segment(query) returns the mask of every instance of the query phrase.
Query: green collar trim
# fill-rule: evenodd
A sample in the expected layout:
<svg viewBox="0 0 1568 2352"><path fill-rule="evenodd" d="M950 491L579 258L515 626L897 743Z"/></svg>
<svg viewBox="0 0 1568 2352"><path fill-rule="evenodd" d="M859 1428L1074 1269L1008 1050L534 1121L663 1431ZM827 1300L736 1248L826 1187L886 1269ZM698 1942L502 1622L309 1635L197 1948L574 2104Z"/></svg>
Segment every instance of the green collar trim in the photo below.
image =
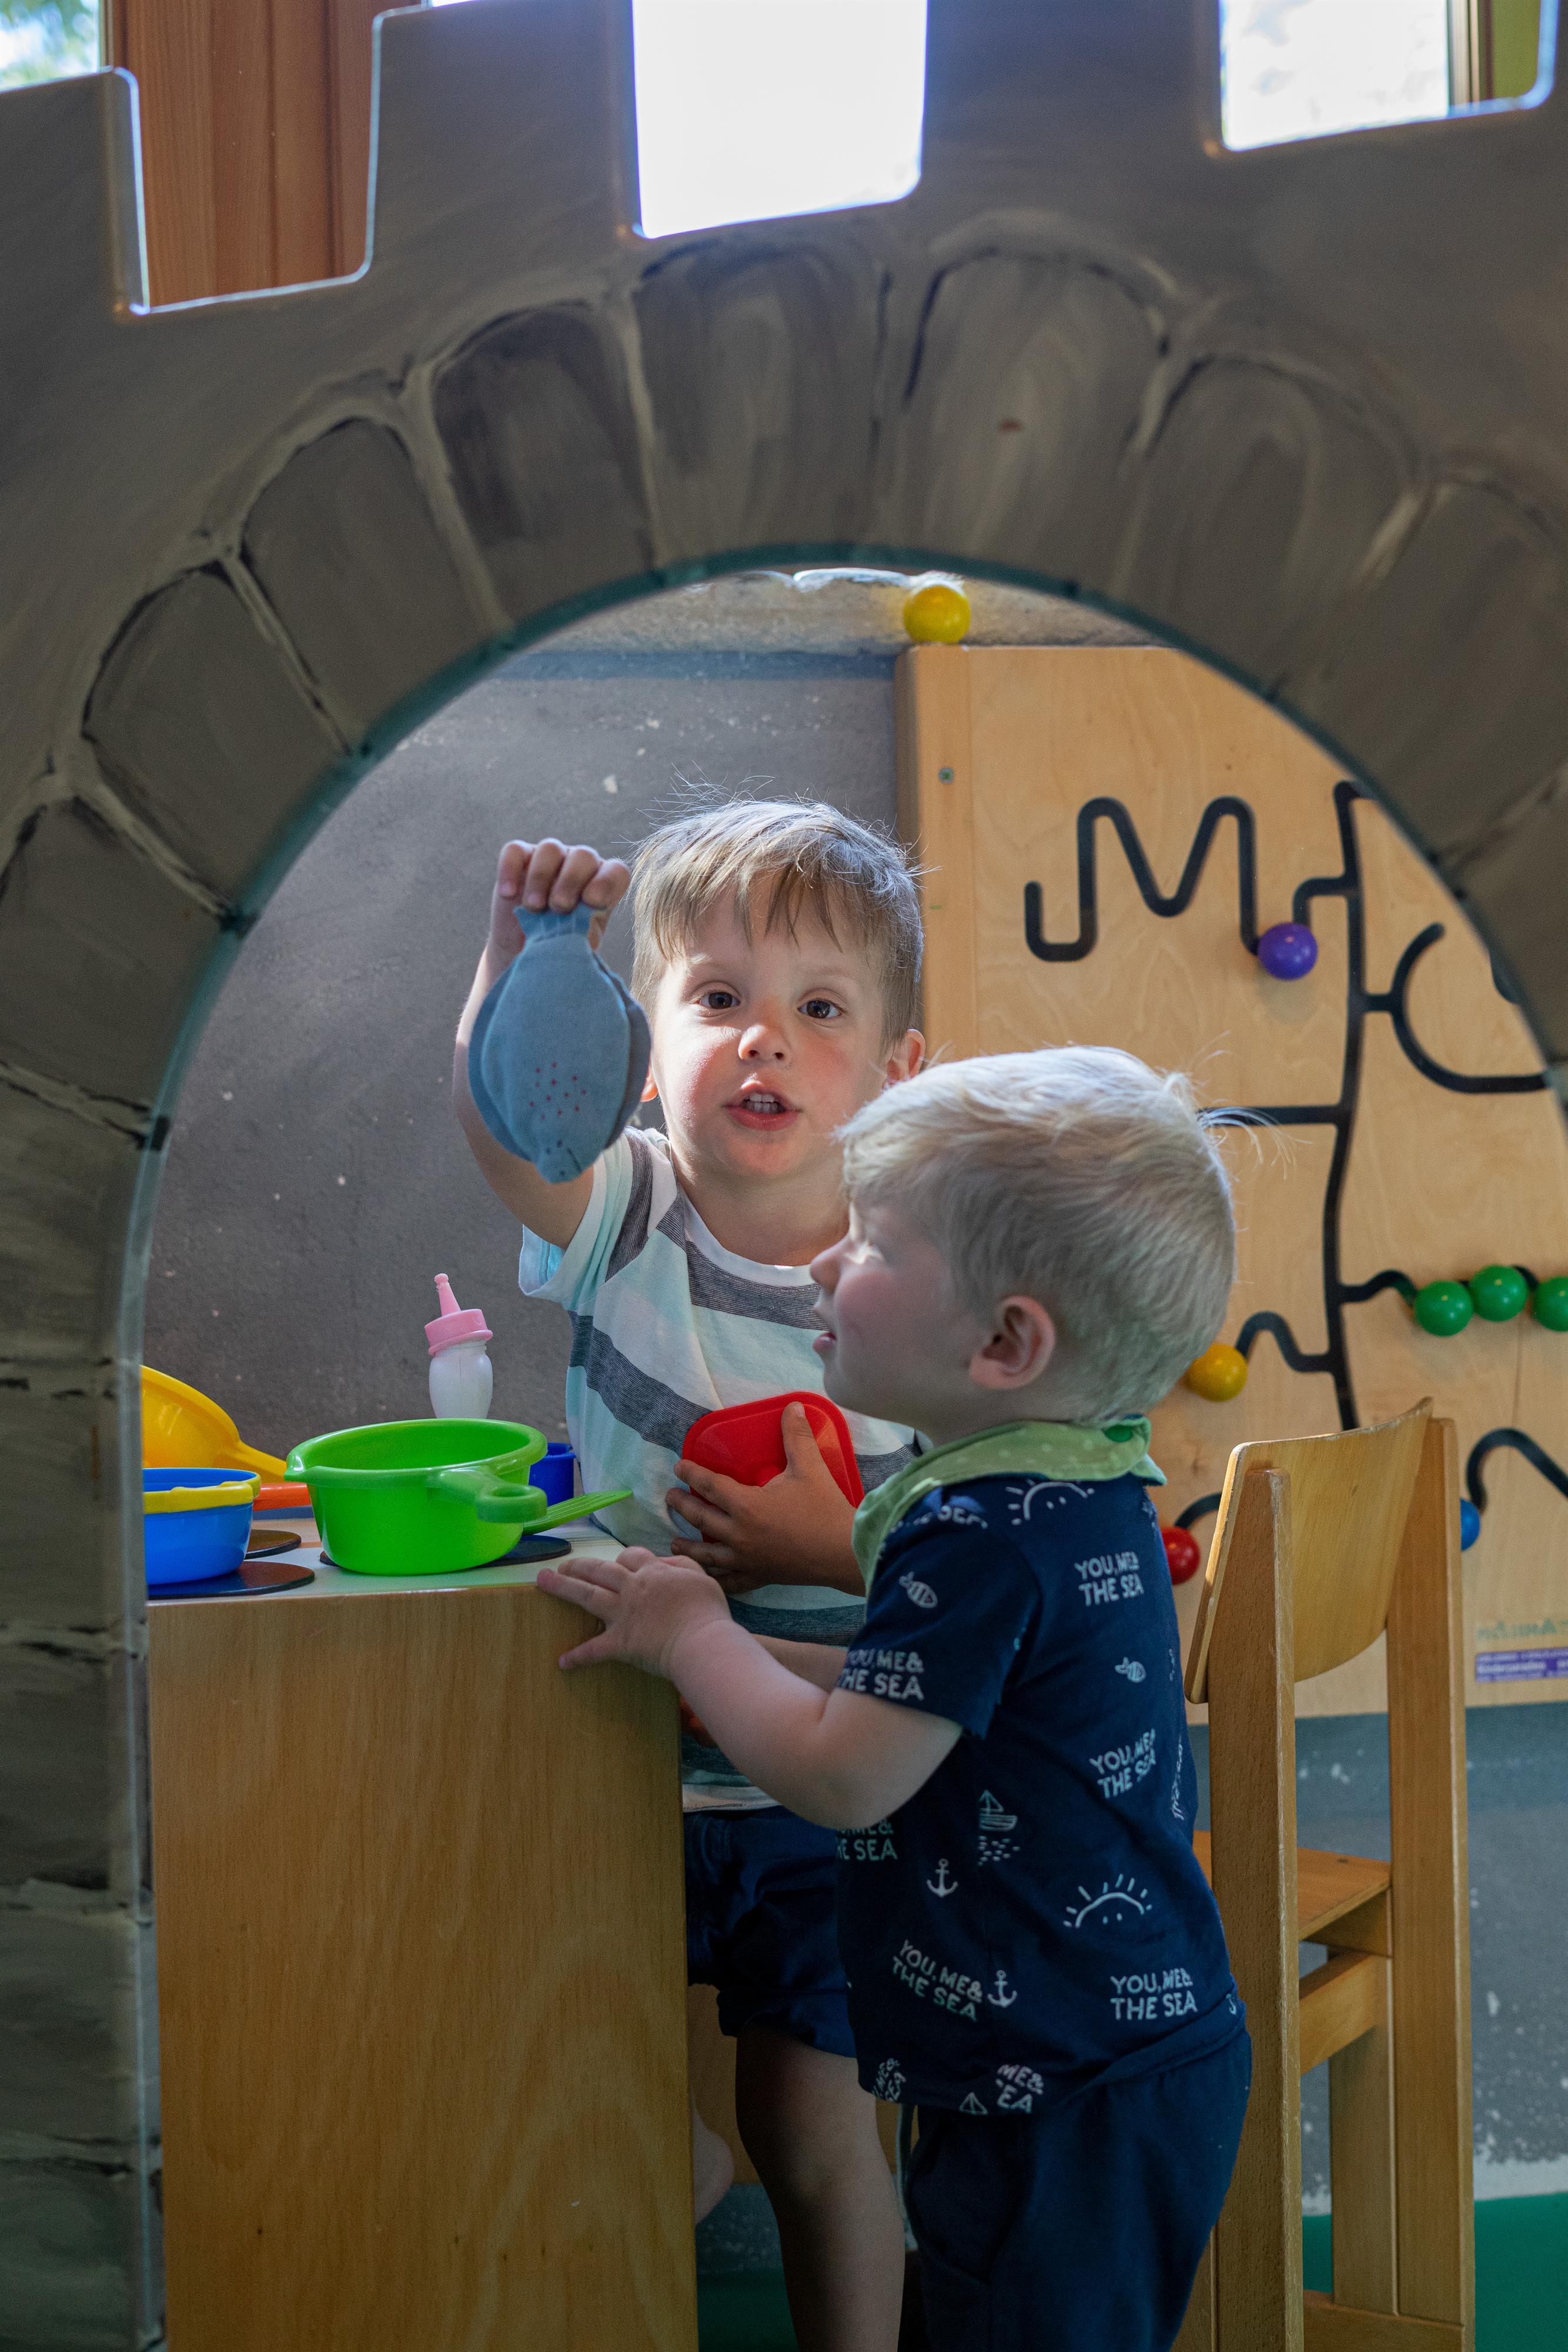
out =
<svg viewBox="0 0 1568 2352"><path fill-rule="evenodd" d="M1018 1422L924 1453L868 1496L855 1514L852 1542L868 1590L883 1547L896 1526L927 1493L975 1478L1015 1472L1054 1480L1100 1482L1131 1475L1148 1484L1165 1485L1165 1477L1147 1452L1152 1425L1146 1417L1130 1416L1104 1429L1047 1422Z"/></svg>

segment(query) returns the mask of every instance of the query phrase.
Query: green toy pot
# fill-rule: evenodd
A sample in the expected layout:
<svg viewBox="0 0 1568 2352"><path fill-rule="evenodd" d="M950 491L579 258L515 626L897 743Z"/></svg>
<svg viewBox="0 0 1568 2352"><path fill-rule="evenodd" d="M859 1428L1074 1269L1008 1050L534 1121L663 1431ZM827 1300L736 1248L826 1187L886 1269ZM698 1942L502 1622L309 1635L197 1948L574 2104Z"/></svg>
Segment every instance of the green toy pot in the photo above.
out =
<svg viewBox="0 0 1568 2352"><path fill-rule="evenodd" d="M529 1469L547 1451L544 1434L525 1425L486 1420L434 1419L390 1423L333 1433L307 1441L289 1454L286 1475L307 1484L325 1548L339 1567L351 1572L388 1577L446 1574L487 1564L503 1557L525 1533L535 1534L626 1497L630 1490L582 1495L550 1507L542 1490L529 1484Z"/></svg>

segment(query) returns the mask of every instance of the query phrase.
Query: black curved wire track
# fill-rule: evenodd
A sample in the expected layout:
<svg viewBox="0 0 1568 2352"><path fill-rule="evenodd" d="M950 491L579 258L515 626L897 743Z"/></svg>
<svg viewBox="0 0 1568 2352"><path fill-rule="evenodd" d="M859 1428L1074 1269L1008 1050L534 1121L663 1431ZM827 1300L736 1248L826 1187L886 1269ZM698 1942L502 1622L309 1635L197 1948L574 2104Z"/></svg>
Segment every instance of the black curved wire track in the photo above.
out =
<svg viewBox="0 0 1568 2352"><path fill-rule="evenodd" d="M1568 1473L1526 1433L1510 1427L1499 1427L1488 1433L1475 1443L1467 1460L1465 1475L1468 1493L1478 1511L1485 1512L1488 1499L1483 1475L1484 1464L1490 1454L1500 1449L1512 1449L1522 1454L1542 1476L1563 1495L1568 1497Z"/></svg>
<svg viewBox="0 0 1568 2352"><path fill-rule="evenodd" d="M1541 1091L1548 1085L1545 1074L1474 1075L1451 1071L1427 1053L1414 1032L1406 1003L1420 959L1446 934L1443 924L1430 924L1406 946L1386 992L1373 992L1366 986L1364 878L1353 807L1362 794L1350 780L1340 780L1333 793L1342 861L1339 874L1308 878L1292 893L1291 919L1308 927L1315 900L1338 898L1345 909L1347 961L1346 1012L1340 1094L1330 1103L1233 1106L1236 1114L1254 1124L1330 1127L1334 1136L1321 1222L1326 1345L1316 1351L1300 1347L1285 1318L1269 1309L1249 1316L1234 1344L1248 1358L1259 1337L1267 1332L1291 1370L1331 1376L1342 1428L1356 1427L1359 1420L1345 1338L1344 1309L1393 1287L1410 1302L1417 1286L1399 1269L1386 1268L1361 1284L1346 1284L1341 1272L1340 1218L1361 1087L1365 1023L1372 1014L1386 1016L1406 1059L1430 1083L1464 1095L1511 1095ZM1071 940L1047 937L1044 889L1033 879L1024 884L1024 933L1030 953L1047 963L1080 961L1099 941L1097 827L1112 826L1144 903L1156 917L1176 919L1190 906L1222 823L1236 825L1238 937L1250 954L1258 953L1256 815L1246 801L1228 793L1206 803L1175 891L1160 891L1130 811L1114 796L1098 795L1082 804L1075 824L1078 932ZM1478 1510L1486 1507L1480 1465L1497 1445L1513 1446L1568 1497L1568 1475L1525 1433L1497 1429L1479 1440L1470 1454L1466 1476ZM1185 1528L1218 1507L1218 1494L1192 1503L1176 1522Z"/></svg>

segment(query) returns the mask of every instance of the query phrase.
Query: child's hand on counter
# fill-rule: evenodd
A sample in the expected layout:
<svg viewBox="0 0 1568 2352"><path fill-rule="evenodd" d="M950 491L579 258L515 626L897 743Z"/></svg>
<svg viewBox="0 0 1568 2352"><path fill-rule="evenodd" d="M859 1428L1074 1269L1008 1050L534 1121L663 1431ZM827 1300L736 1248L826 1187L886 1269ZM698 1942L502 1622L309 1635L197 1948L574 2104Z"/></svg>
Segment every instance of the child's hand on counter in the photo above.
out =
<svg viewBox="0 0 1568 2352"><path fill-rule="evenodd" d="M517 921L517 909L569 913L581 903L595 910L590 942L597 950L612 911L624 896L630 883L630 869L621 859L606 859L588 845L567 845L550 837L537 844L513 840L501 850L492 899L487 952L492 979L497 978L525 945L527 929Z"/></svg>
<svg viewBox="0 0 1568 2352"><path fill-rule="evenodd" d="M580 1606L601 1620L605 1631L564 1654L558 1663L568 1669L616 1660L671 1680L677 1679L675 1654L682 1643L710 1621L730 1628L728 1609L708 1577L684 1563L634 1546L622 1552L614 1562L586 1557L574 1558L569 1570L540 1568L537 1580L539 1589Z"/></svg>
<svg viewBox="0 0 1568 2352"><path fill-rule="evenodd" d="M783 1411L782 1430L788 1467L763 1486L750 1486L683 1459L676 1466L676 1476L685 1483L666 1493L666 1508L699 1530L699 1539L674 1539L671 1551L703 1567L726 1593L738 1596L773 1583L814 1584L839 1590L862 1600L865 1585L851 1545L854 1513L821 1454L803 1407L792 1402Z"/></svg>

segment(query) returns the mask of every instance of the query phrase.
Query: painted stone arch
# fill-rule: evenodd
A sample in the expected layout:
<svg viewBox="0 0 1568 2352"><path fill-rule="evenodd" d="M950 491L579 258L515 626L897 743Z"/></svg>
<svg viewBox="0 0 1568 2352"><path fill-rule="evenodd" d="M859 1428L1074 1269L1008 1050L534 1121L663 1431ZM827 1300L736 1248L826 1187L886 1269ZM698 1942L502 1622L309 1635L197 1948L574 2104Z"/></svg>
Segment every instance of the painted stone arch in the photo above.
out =
<svg viewBox="0 0 1568 2352"><path fill-rule="evenodd" d="M1233 157L1213 140L1214 46L1201 8L932 0L924 180L902 205L646 244L631 233L625 0L478 0L382 25L373 259L352 281L146 312L141 288L132 86L114 74L0 100L0 379L5 385L0 614L0 1976L32 2055L0 2074L0 2242L33 2249L0 2294L38 2343L145 2344L157 2336L155 2084L145 2063L151 1980L135 1436L141 1279L158 1166L183 1042L272 882L350 781L422 713L509 647L595 604L779 556L943 563L1078 594L1136 616L1268 695L1338 750L1458 889L1512 974L1552 1065L1568 1067L1568 931L1560 914L1568 795L1568 391L1552 319L1568 189L1562 101Z"/></svg>

